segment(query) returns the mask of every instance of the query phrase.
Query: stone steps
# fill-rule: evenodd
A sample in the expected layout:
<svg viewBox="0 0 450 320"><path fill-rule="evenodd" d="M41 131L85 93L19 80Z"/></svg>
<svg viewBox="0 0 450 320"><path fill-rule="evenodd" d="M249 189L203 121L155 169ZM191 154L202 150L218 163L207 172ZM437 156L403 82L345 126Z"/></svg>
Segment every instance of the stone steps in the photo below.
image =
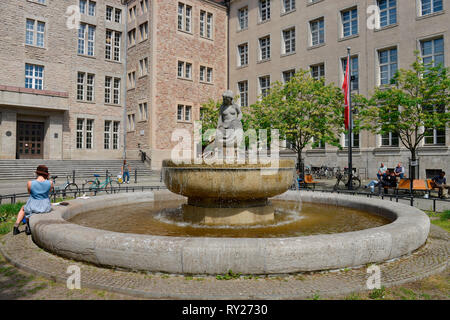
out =
<svg viewBox="0 0 450 320"><path fill-rule="evenodd" d="M18 180L34 178L36 167L41 164L45 164L49 169L50 175L57 175L59 178L63 178L68 175L72 176L74 169L76 178L92 177L94 173L102 176L106 176L106 169L111 175L116 175L120 173L123 160L0 160L0 180ZM131 170L130 175L134 175L134 170L137 169L138 175L139 177L152 175L153 171L140 161L138 160L129 160L128 163Z"/></svg>

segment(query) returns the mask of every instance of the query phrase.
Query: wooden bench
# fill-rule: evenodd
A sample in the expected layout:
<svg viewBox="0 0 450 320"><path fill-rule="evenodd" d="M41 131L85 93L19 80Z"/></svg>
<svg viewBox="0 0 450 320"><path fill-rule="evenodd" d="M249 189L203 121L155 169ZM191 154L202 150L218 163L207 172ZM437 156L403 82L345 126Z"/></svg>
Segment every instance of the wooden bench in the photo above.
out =
<svg viewBox="0 0 450 320"><path fill-rule="evenodd" d="M442 189L438 188L435 184L435 183L432 179L428 179L426 180L429 191L430 192L434 190L437 190L438 192L438 197L441 197L442 195Z"/></svg>
<svg viewBox="0 0 450 320"><path fill-rule="evenodd" d="M300 182L300 184L305 186L306 187L310 186L314 189L315 189L315 185L319 182L313 180L313 178L311 174L306 174L304 178L304 181Z"/></svg>
<svg viewBox="0 0 450 320"><path fill-rule="evenodd" d="M413 179L412 191L423 191L427 192L431 189L429 189L427 181L422 179ZM409 191L410 189L410 179L400 179L396 189L398 190L402 190Z"/></svg>

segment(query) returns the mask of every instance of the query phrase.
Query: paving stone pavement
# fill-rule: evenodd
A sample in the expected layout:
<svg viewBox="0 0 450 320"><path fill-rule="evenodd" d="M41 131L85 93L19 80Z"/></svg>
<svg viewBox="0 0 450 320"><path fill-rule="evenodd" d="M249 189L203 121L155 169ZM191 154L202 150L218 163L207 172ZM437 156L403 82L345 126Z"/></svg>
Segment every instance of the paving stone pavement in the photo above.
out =
<svg viewBox="0 0 450 320"><path fill-rule="evenodd" d="M212 276L197 275L193 276L142 273L108 269L66 259L56 256L45 251L36 246L30 237L23 233L13 237L11 233L0 238L0 253L13 265L25 271L57 281L66 282L68 277L67 268L71 265L79 265L81 272L81 286L109 291L146 298L171 299L305 299L310 298L315 294L325 297L348 294L366 290L366 282L369 275L364 267L331 271L273 276L247 279L242 276L238 279L226 280L219 280ZM388 287L419 280L444 271L449 267L450 247L450 240L449 233L438 227L432 225L427 243L422 247L411 254L389 262L378 264L381 270L381 285Z"/></svg>

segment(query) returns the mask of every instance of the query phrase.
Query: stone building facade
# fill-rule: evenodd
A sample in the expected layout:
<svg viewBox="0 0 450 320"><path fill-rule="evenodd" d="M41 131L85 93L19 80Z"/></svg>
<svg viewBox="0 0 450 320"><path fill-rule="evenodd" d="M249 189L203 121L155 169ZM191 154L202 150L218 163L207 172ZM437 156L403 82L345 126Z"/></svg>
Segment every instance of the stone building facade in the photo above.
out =
<svg viewBox="0 0 450 320"><path fill-rule="evenodd" d="M124 26L119 16L116 23L114 19L106 20L106 7L122 9L121 0L95 1L85 0L80 16L80 30L73 26L74 10L69 10L70 6L79 6L79 0L60 1L54 0L23 0L19 1L7 0L0 4L0 14L2 21L2 46L0 50L0 64L2 71L0 75L0 159L31 158L56 159L101 159L122 157L123 103L121 86L123 82L123 63L125 55L123 44L119 43L116 60L106 56L106 32L111 31L123 38ZM105 79L116 79L116 99L105 100ZM105 126L110 128L110 132L105 132Z"/></svg>
<svg viewBox="0 0 450 320"><path fill-rule="evenodd" d="M163 158L168 157L174 144L171 140L173 130L183 127L193 132L193 121L200 118L200 105L210 98L217 99L227 86L226 59L227 19L226 8L213 1L203 0L176 1L158 0L67 0L5 0L0 3L0 16L2 20L2 45L0 55L0 159L122 159L126 147L128 158L137 158L141 149L152 159L152 167L158 168ZM189 74L178 75L178 62L190 63ZM180 12L182 26L178 26L178 11L182 4L184 12ZM183 118L177 119L179 106L183 106ZM78 29L76 21L78 9L80 13Z"/></svg>
<svg viewBox="0 0 450 320"><path fill-rule="evenodd" d="M175 129L186 129L192 138L195 120L200 120L200 106L210 99L218 99L227 87L227 13L225 7L212 1L198 0L174 1L154 0L149 2L148 12L128 22L128 34L136 32L136 44L129 42L128 55L128 74L136 72L136 83L129 84L127 95L127 156L138 157L140 149L151 157L152 168L160 168L163 159L170 158L173 147L178 143L177 139L171 140ZM141 1L128 1L128 12L141 12ZM141 31L148 21L148 38L141 38ZM148 70L142 62L148 58ZM144 75L141 70L143 65ZM132 74L130 79L135 79Z"/></svg>
<svg viewBox="0 0 450 320"><path fill-rule="evenodd" d="M450 67L449 14L448 1L413 0L409 1L389 0L232 0L229 19L230 40L229 51L230 89L240 93L242 105L254 103L271 82L287 80L292 72L300 68L311 71L314 77L324 76L326 83L333 83L340 87L344 77L344 62L347 52L347 47L351 47L353 75L357 77L352 86L353 91L366 95L370 94L376 86L387 83L397 68L408 68L414 60L414 51L419 50L424 58L441 62ZM383 137L362 131L354 140L353 164L363 174L373 177L381 161L391 169L400 161L408 167L409 152L392 135ZM450 172L450 129L435 130L424 141L418 152L420 176L432 175L434 170L443 169ZM317 167L324 165L343 168L347 166L347 149L339 150L334 146L325 145L320 148L306 150L305 164ZM380 28L372 28L371 18L377 6L380 10ZM342 145L346 146L345 136L341 136Z"/></svg>

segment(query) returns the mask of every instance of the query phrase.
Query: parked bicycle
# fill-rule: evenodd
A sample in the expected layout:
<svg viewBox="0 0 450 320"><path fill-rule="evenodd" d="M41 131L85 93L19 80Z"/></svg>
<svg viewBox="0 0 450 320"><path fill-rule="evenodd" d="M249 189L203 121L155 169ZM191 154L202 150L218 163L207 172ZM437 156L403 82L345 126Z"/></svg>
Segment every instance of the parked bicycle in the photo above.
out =
<svg viewBox="0 0 450 320"><path fill-rule="evenodd" d="M335 185L334 186L334 190L335 190L339 189L342 184L342 187L348 187L349 179L349 171L346 167L343 172L339 169L336 174L336 178L337 180ZM360 178L355 171L352 175L351 182L350 180L352 190L356 190L360 188L361 186L361 182Z"/></svg>
<svg viewBox="0 0 450 320"><path fill-rule="evenodd" d="M66 176L66 182L58 186L56 184L56 180L59 176L51 176L52 182L53 180L54 190L56 193L60 192L62 196L62 198L70 197L74 197L75 198L79 191L79 189L76 183L70 181L70 176Z"/></svg>
<svg viewBox="0 0 450 320"><path fill-rule="evenodd" d="M100 175L96 174L94 174L95 180L91 180L87 181L86 182L83 186L83 188L84 192L88 195L94 195L102 191L104 191L109 194L113 193L117 193L120 192L120 184L117 180L112 180L109 175L106 175L106 178L104 182L101 182L99 179Z"/></svg>

